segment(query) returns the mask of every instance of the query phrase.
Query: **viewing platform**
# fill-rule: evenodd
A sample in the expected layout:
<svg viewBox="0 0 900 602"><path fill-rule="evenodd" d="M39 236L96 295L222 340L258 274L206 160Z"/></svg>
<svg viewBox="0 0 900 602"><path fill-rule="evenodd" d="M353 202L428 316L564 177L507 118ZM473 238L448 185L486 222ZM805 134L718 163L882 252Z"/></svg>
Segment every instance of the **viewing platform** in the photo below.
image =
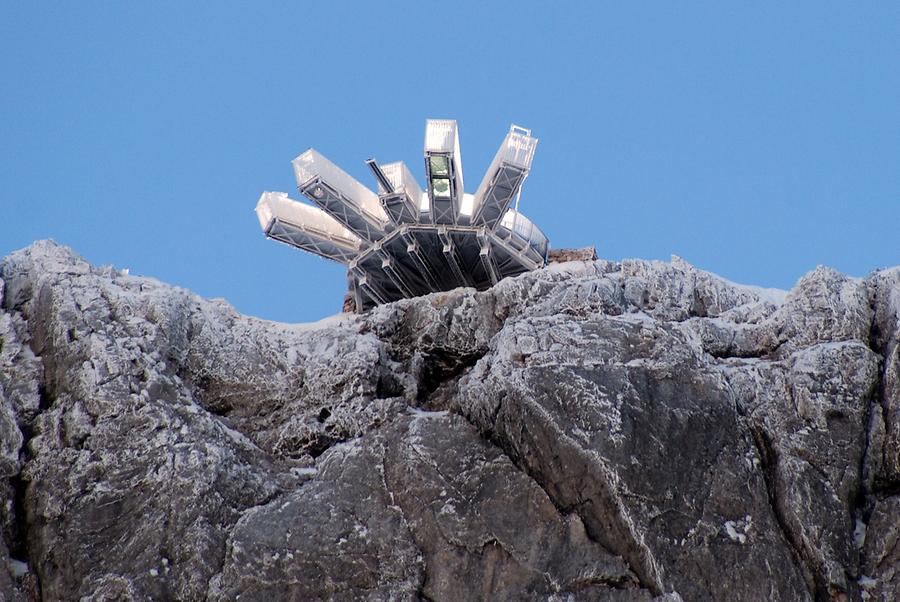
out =
<svg viewBox="0 0 900 602"><path fill-rule="evenodd" d="M545 266L550 244L541 230L516 208L521 189L530 170L537 142L528 129L512 125L474 194L465 193L457 122L452 120L427 120L424 149L426 185L424 191L403 161L380 166L373 158L366 162L376 179L377 193L366 187L315 150L307 150L292 161L298 190L311 204L295 201L282 192L263 192L255 209L265 236L346 265L356 309L364 310L379 304L463 286L484 290L504 278Z"/></svg>

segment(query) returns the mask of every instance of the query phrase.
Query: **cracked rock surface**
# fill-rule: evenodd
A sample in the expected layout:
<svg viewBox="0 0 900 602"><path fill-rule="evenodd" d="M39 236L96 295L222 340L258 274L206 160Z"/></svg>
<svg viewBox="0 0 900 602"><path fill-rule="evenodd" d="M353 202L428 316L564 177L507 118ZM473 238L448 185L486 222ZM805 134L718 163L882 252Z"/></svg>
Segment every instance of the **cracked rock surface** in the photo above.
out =
<svg viewBox="0 0 900 602"><path fill-rule="evenodd" d="M900 269L883 270L861 280L818 267L787 293L733 284L683 262L574 260L505 281L483 293L464 288L381 306L363 315L339 315L314 324L287 325L241 316L225 302L207 300L157 281L90 265L68 248L43 240L2 260L0 272L0 600L657 600L900 600Z"/></svg>

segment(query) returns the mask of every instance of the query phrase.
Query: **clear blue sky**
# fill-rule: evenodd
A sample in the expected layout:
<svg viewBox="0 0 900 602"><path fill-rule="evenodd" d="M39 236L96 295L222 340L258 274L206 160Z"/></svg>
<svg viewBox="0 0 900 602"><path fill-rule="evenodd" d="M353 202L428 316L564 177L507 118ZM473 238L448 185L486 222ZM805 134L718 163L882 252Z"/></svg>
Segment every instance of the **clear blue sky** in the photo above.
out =
<svg viewBox="0 0 900 602"><path fill-rule="evenodd" d="M819 263L859 276L900 261L900 3L451 2L176 2L3 2L0 16L0 256L40 238L55 238L97 264L110 264L227 300L243 313L285 321L309 321L338 311L346 285L342 267L264 239L251 209L263 189L296 193L289 160L312 145L367 185L373 185L363 162L372 155L383 162L403 159L421 176L424 119L455 118L459 122L465 174L473 189L511 122L531 127L540 141L520 207L548 233L553 247L595 245L602 258L668 258L672 253L735 281L786 288Z"/></svg>

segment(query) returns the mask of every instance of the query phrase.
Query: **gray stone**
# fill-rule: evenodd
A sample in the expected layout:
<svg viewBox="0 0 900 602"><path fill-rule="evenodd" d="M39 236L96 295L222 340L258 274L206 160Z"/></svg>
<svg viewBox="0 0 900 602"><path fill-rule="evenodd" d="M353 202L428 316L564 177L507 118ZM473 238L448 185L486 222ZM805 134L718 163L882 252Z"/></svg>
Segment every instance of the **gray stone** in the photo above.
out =
<svg viewBox="0 0 900 602"><path fill-rule="evenodd" d="M884 602L900 599L900 523L897 519L900 514L900 497L894 496L877 501L872 516L865 533L864 558L861 577L858 581L869 599Z"/></svg>
<svg viewBox="0 0 900 602"><path fill-rule="evenodd" d="M309 325L280 324L241 316L224 301L209 301L157 281L92 266L65 247L44 240L5 258L0 266L0 600L284 599L289 600L892 600L900 594L896 519L900 460L900 269L880 271L861 281L818 267L788 293L734 284L683 262L582 260L558 263L480 291L460 289L380 306L365 314L344 314Z"/></svg>
<svg viewBox="0 0 900 602"><path fill-rule="evenodd" d="M894 268L869 277L870 301L874 309L874 317L872 327L872 343L876 351L882 355L883 363L881 402L885 422L886 440L877 479L887 484L900 485L900 269Z"/></svg>
<svg viewBox="0 0 900 602"><path fill-rule="evenodd" d="M573 261L592 261L597 260L597 255L595 247L590 246L575 248L549 249L547 260L551 263L561 263Z"/></svg>

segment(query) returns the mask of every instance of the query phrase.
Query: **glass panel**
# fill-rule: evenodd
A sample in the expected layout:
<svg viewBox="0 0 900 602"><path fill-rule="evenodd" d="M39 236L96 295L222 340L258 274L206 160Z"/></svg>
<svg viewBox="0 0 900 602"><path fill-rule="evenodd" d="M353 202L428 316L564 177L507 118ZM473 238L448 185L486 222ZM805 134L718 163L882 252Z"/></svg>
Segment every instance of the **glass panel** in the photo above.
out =
<svg viewBox="0 0 900 602"><path fill-rule="evenodd" d="M450 180L447 178L432 178L432 190L435 198L448 199L450 198Z"/></svg>
<svg viewBox="0 0 900 602"><path fill-rule="evenodd" d="M432 176L449 176L449 162L448 157L442 156L433 156L429 158L430 164L430 168Z"/></svg>

